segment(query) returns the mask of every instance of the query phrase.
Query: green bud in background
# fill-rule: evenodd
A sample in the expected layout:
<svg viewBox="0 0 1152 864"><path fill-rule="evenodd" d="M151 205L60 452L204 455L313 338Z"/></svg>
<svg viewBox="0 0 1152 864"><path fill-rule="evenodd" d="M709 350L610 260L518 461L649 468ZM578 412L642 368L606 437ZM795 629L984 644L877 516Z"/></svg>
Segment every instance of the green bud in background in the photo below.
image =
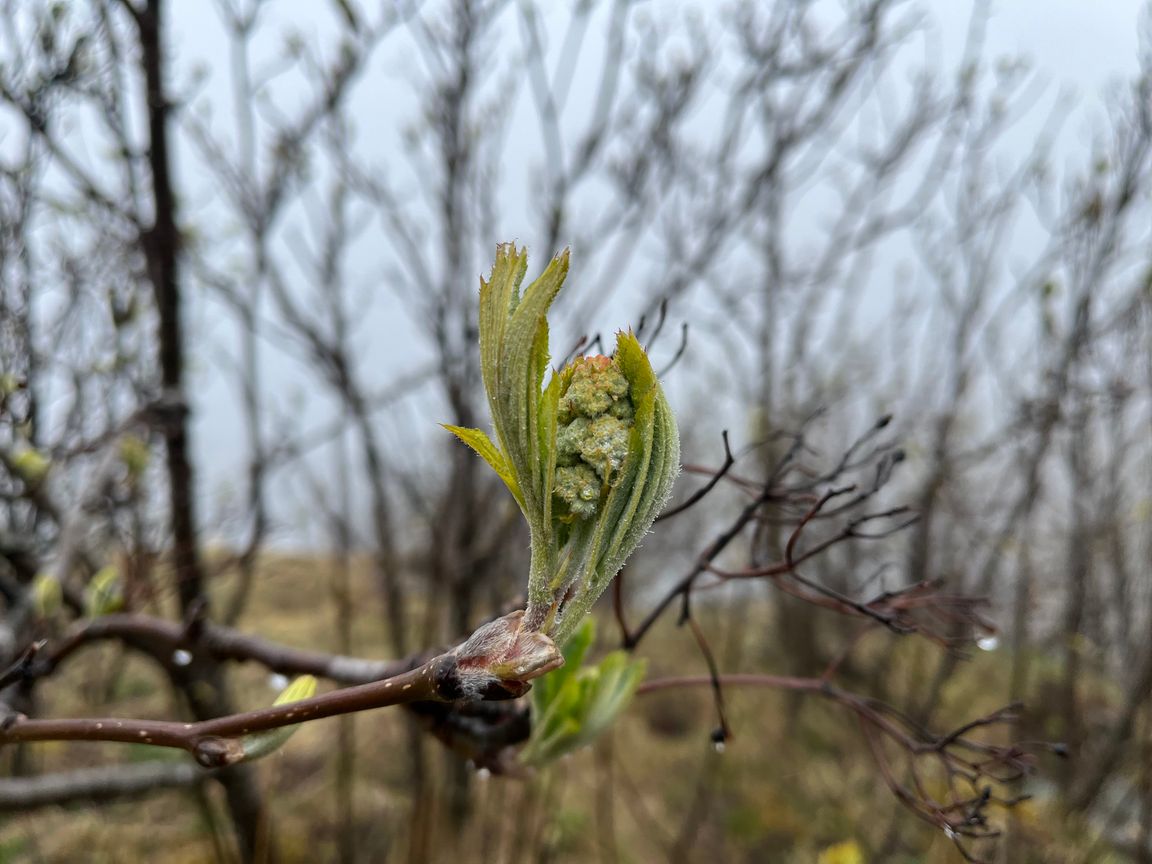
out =
<svg viewBox="0 0 1152 864"><path fill-rule="evenodd" d="M299 728L299 724L247 735L240 739L240 756L231 760L228 764L240 761L251 761L271 754L284 745ZM285 705L313 698L317 689L317 681L314 676L305 675L297 678L286 687L273 702L273 706Z"/></svg>
<svg viewBox="0 0 1152 864"><path fill-rule="evenodd" d="M53 574L45 572L37 575L34 579L31 586L31 599L37 618L41 620L47 620L53 617L62 607L63 599L63 590L60 582Z"/></svg>
<svg viewBox="0 0 1152 864"><path fill-rule="evenodd" d="M120 459L127 471L129 483L135 484L141 479L148 467L151 455L147 442L133 435L126 435L121 438L120 445Z"/></svg>
<svg viewBox="0 0 1152 864"><path fill-rule="evenodd" d="M93 576L86 587L84 596L85 612L86 617L98 617L120 611L124 606L124 591L118 568L112 565L108 565L99 569Z"/></svg>
<svg viewBox="0 0 1152 864"><path fill-rule="evenodd" d="M26 384L23 378L7 373L0 373L0 404L7 397L21 390L25 389Z"/></svg>
<svg viewBox="0 0 1152 864"><path fill-rule="evenodd" d="M481 430L447 427L485 459L506 484L530 524L532 556L524 627L563 642L575 629L649 529L668 498L679 469L679 440L675 421L645 351L631 332L619 332L613 356L580 357L544 381L549 358L547 312L567 277L568 251L554 258L542 275L521 292L528 256L513 244L500 245L490 278L480 283L480 342L482 373L493 421L495 441Z"/></svg>
<svg viewBox="0 0 1152 864"><path fill-rule="evenodd" d="M11 467L28 488L36 488L44 481L51 467L49 459L32 447L24 447L15 454L11 461Z"/></svg>

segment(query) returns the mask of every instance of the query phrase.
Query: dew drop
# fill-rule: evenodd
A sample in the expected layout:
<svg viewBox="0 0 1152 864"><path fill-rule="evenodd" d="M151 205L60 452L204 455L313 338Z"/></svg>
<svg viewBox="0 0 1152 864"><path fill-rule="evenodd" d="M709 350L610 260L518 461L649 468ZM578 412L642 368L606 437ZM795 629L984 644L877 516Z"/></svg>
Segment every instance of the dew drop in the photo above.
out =
<svg viewBox="0 0 1152 864"><path fill-rule="evenodd" d="M278 692L283 690L290 684L290 679L285 675L278 673L271 673L268 678L268 685L270 689Z"/></svg>
<svg viewBox="0 0 1152 864"><path fill-rule="evenodd" d="M172 655L172 662L176 665L181 667L188 666L191 662L193 658L191 653L183 649L176 649Z"/></svg>

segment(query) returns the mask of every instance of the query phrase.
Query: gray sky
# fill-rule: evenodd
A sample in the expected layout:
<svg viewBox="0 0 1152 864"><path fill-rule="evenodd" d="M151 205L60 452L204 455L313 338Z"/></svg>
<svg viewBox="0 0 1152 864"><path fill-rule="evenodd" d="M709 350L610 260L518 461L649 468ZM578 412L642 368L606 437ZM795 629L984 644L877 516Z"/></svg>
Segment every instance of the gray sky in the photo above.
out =
<svg viewBox="0 0 1152 864"><path fill-rule="evenodd" d="M992 4L987 34L988 56L1017 55L1029 60L1049 86L1041 105L1051 105L1058 91L1074 93L1077 105L1065 126L1058 153L1069 159L1084 152L1103 113L1106 92L1136 69L1138 0L1001 0ZM191 311L195 329L193 390L196 400L195 445L203 472L201 483L212 513L222 501L239 496L246 458L235 390L223 374L236 341L231 325L221 323L220 308L198 304ZM400 165L401 132L416 110L409 83L418 56L404 33L388 40L365 79L358 84L352 104L357 126L358 151L378 165ZM172 40L177 59L173 68L174 82L187 82L200 64L209 71L195 104L213 106L214 127L229 134L228 46L215 14L215 4L188 0L173 7ZM382 297L364 321L357 338L366 359L383 371L415 364L408 313L392 298ZM273 344L265 352L270 387L281 409L293 406L293 421L308 426L322 422L331 405L312 396L312 385L300 363ZM522 109L515 119L509 154L513 169L506 172L512 204L503 211L508 238L524 239L514 214L526 211L530 172L516 169L519 163L529 164L536 156L518 152L517 139L531 140L537 131L522 90ZM292 31L322 42L328 26L309 0L289 0L268 6L268 35ZM937 47L950 62L958 55L969 22L970 3L938 0L928 5L936 22ZM214 197L202 167L185 145L180 166L187 194L187 213L194 219L212 219ZM369 290L380 277L371 237L363 245L363 258L352 261L353 278ZM1040 109L1016 127L1012 145L1027 153L1044 118ZM267 57L280 49L284 41L276 36L260 43ZM285 82L279 93L290 102L297 83ZM400 174L400 183L415 189L421 178ZM574 87L589 90L593 85L576 74ZM277 515L287 522L302 514L280 510ZM615 308L611 320L619 325L627 322ZM574 103L588 102L589 94L576 92ZM649 10L667 8L654 1L640 6ZM384 418L382 424L404 423L404 417ZM545 256L537 251L534 264L543 266ZM520 37L514 24L508 28L514 40Z"/></svg>

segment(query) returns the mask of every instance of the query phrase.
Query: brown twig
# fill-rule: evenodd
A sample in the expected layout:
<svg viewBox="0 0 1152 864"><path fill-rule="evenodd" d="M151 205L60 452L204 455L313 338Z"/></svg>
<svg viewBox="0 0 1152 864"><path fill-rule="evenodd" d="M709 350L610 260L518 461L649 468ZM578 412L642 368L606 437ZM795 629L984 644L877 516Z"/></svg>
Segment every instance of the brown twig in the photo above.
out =
<svg viewBox="0 0 1152 864"><path fill-rule="evenodd" d="M254 733L332 716L421 701L449 701L460 696L459 685L455 678L455 664L449 655L441 655L419 668L385 680L338 690L293 703L230 715L226 717L192 723L121 718L31 719L20 716L10 719L6 728L0 731L0 743L71 740L76 741L105 741L142 744L182 749L192 754L203 767L221 767L243 761L245 754L239 738Z"/></svg>
<svg viewBox="0 0 1152 864"><path fill-rule="evenodd" d="M994 795L990 784L1004 785L1018 780L1031 770L1031 762L1022 744L999 746L967 737L973 730L1015 722L1018 705L1007 706L966 723L945 734L938 736L914 724L890 706L833 685L825 677L815 678L753 674L727 674L716 676L677 676L648 680L639 686L638 695L679 688L728 686L761 687L818 695L842 706L856 716L884 781L896 798L922 820L943 830L967 861L980 862L965 845L966 841L992 839L1000 832L988 825L984 810L991 802L1008 808L1026 799L1027 795L1005 798ZM940 803L930 796L921 778L918 765L921 759L929 759L939 766L948 780L948 799ZM899 781L883 748L884 739L903 750L910 758L911 786ZM984 758L975 762L965 756L968 751L982 754ZM1009 774L994 773L1006 768Z"/></svg>
<svg viewBox="0 0 1152 864"><path fill-rule="evenodd" d="M196 629L184 624L137 613L111 615L77 622L57 644L49 646L33 663L28 674L38 677L49 675L83 646L100 641L116 641L142 651L165 665L177 662L172 658L176 651L188 651L190 663L201 654L215 661L256 662L275 672L287 675L311 674L344 684L359 684L390 677L410 669L428 659L427 655L393 661L375 660L298 649L205 621Z"/></svg>
<svg viewBox="0 0 1152 864"><path fill-rule="evenodd" d="M0 692L14 683L29 677L30 671L33 667L35 658L45 645L46 640L40 640L28 646L12 664L0 674Z"/></svg>
<svg viewBox="0 0 1152 864"><path fill-rule="evenodd" d="M532 680L564 662L551 640L539 633L521 630L522 610L483 625L467 641L411 670L380 681L345 688L296 702L192 723L116 718L30 719L21 715L8 716L0 730L0 744L24 741L69 740L124 742L176 748L190 752L204 767L223 767L248 759L242 738L251 734L332 716L421 701L448 702L464 699L501 700L523 695Z"/></svg>
<svg viewBox="0 0 1152 864"><path fill-rule="evenodd" d="M713 472L708 482L681 504L667 509L660 514L655 521L659 522L673 517L693 507L711 492L736 462L731 450L727 430L723 430L722 435L725 456L723 464Z"/></svg>

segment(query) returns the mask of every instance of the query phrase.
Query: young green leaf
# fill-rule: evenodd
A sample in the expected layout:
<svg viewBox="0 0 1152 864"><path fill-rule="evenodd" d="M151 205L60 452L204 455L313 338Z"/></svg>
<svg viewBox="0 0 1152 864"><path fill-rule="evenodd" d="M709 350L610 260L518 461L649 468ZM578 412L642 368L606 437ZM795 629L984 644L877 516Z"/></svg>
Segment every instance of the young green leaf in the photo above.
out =
<svg viewBox="0 0 1152 864"><path fill-rule="evenodd" d="M533 725L529 742L521 753L521 760L527 764L540 766L592 743L626 708L645 673L646 663L642 660L632 661L624 651L613 651L597 664L581 666L581 662L594 639L594 621L588 618L564 646L565 665L540 679L532 691Z"/></svg>
<svg viewBox="0 0 1152 864"><path fill-rule="evenodd" d="M505 484L523 510L524 505L518 483L503 455L486 433L481 430L442 424L444 428L451 432L485 460Z"/></svg>
<svg viewBox="0 0 1152 864"><path fill-rule="evenodd" d="M580 668L583 659L595 638L595 619L588 618L565 643L562 651L564 665L544 676L536 682L531 692L532 710L536 717L543 717L553 701L569 679L573 677Z"/></svg>

